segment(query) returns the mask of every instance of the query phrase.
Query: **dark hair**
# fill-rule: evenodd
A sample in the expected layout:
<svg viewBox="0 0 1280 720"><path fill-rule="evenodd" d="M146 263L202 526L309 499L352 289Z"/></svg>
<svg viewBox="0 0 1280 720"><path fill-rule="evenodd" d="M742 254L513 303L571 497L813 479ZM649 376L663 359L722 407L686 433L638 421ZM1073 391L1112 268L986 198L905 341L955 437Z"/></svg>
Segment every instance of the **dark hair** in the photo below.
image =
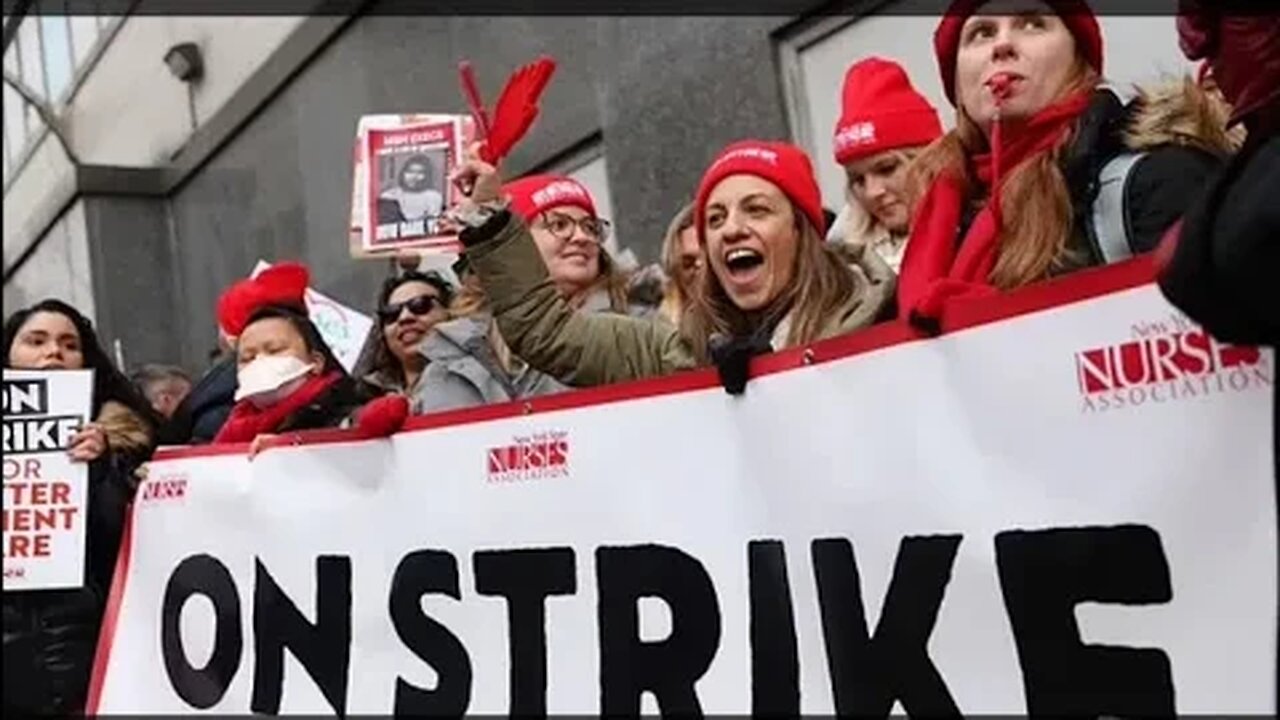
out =
<svg viewBox="0 0 1280 720"><path fill-rule="evenodd" d="M130 379L145 393L147 386L160 382L171 381L179 381L191 383L193 379L182 369L172 365L145 364L131 374Z"/></svg>
<svg viewBox="0 0 1280 720"><path fill-rule="evenodd" d="M372 373L387 375L401 383L405 380L402 369L389 350L381 322L375 322L364 344L353 373L358 379ZM430 285L439 293L441 305L447 308L452 302L455 292L448 280L435 271L406 270L400 275L386 278L381 286L377 299L377 310L381 311L388 306L390 297L400 286L412 282L420 282Z"/></svg>
<svg viewBox="0 0 1280 720"><path fill-rule="evenodd" d="M422 153L416 153L404 159L397 174L397 184L402 183L405 172L412 165L416 164L422 166L431 180L435 180L435 165L427 155Z"/></svg>
<svg viewBox="0 0 1280 720"><path fill-rule="evenodd" d="M9 315L5 323L4 330L6 353L5 367L9 368L13 345L23 327L31 317L40 312L56 313L68 318L76 328L84 361L83 368L94 370L91 415L96 418L99 414L104 403L110 400L121 403L149 425L153 433L160 424L160 419L148 402L137 389L114 364L103 349L90 321L71 305L56 299L47 299Z"/></svg>
<svg viewBox="0 0 1280 720"><path fill-rule="evenodd" d="M305 313L291 306L279 305L267 305L253 312L244 328L260 320L271 318L278 318L287 321L302 336L307 352L319 352L324 359L323 373L328 373L336 370L346 375L345 369L337 359L332 350L324 340L318 329Z"/></svg>

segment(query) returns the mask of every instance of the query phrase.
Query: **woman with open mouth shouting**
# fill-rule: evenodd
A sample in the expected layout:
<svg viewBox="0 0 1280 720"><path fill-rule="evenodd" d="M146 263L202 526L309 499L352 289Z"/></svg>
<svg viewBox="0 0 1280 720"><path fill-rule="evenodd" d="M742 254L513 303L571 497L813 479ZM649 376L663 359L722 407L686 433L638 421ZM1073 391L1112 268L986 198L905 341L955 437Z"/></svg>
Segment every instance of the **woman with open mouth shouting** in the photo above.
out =
<svg viewBox="0 0 1280 720"><path fill-rule="evenodd" d="M798 147L780 142L744 141L726 147L703 175L695 199L695 222L709 264L692 303L675 327L664 321L575 312L557 293L525 222L506 210L496 169L472 153L456 175L473 190L458 212L467 256L488 296L500 330L514 352L534 366L572 386L594 386L717 363L728 390L739 393L745 380L745 358L754 352L802 345L862 328L877 320L893 295L893 273L875 253L843 250L823 243L825 224L817 183L808 157Z"/></svg>
<svg viewBox="0 0 1280 720"><path fill-rule="evenodd" d="M1114 262L1154 249L1163 234L1180 216L1230 150L1221 128L1209 127L1208 99L1192 80L1179 84L1160 98L1146 91L1127 104L1102 84L1103 38L1095 15L1084 0L955 0L935 30L934 44L944 90L957 109L956 128L920 154L910 168L906 184L914 206L914 219L899 279L899 309L919 327L932 332L943 328L943 311L953 298L989 295L1083 268Z"/></svg>

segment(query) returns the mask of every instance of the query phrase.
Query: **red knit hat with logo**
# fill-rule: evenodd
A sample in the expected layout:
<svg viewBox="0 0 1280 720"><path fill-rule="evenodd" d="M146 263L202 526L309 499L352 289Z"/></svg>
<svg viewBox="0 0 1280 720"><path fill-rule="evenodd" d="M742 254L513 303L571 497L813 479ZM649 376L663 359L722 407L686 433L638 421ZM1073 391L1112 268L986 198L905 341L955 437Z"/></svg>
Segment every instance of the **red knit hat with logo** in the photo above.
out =
<svg viewBox="0 0 1280 720"><path fill-rule="evenodd" d="M579 182L566 176L545 174L521 178L505 184L502 189L502 193L510 198L512 211L519 215L527 222L550 209L565 206L576 206L588 212L593 217L598 216L591 193Z"/></svg>
<svg viewBox="0 0 1280 720"><path fill-rule="evenodd" d="M695 204L695 221L700 238L705 241L705 226L706 206L710 193L720 181L732 175L745 174L759 177L776 184L814 227L820 237L825 236L826 228L820 192L811 162L805 152L797 146L785 142L746 140L731 144L722 151L706 170L698 186Z"/></svg>
<svg viewBox="0 0 1280 720"><path fill-rule="evenodd" d="M936 111L920 93L915 90L902 67L895 62L872 56L850 66L845 77L842 95L842 114L835 128L833 144L836 162L842 165L888 150L926 145L942 135L942 127Z"/></svg>
<svg viewBox="0 0 1280 720"><path fill-rule="evenodd" d="M309 272L305 265L293 261L273 265L264 269L254 277L238 281L225 290L217 301L216 314L220 328L227 335L237 337L242 333L251 316L261 308L271 305L288 306L306 313L305 292L309 282Z"/></svg>
<svg viewBox="0 0 1280 720"><path fill-rule="evenodd" d="M989 0L955 0L945 13L934 34L934 46L945 93L953 105L957 103L954 86L957 56L961 41L961 33L964 22ZM1098 20L1086 0L1046 0L1047 5L1058 15L1075 39L1078 52L1100 75L1103 71L1103 40Z"/></svg>

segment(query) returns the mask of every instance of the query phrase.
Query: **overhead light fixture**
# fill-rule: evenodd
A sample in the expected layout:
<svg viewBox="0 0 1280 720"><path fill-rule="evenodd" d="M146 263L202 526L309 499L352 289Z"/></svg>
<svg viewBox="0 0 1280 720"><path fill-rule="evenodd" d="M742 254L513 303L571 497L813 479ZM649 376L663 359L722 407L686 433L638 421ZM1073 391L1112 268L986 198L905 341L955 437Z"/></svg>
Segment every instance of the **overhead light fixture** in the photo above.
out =
<svg viewBox="0 0 1280 720"><path fill-rule="evenodd" d="M198 46L190 41L172 46L165 54L164 61L171 73L182 82L192 82L200 79L203 75L203 63L201 53Z"/></svg>

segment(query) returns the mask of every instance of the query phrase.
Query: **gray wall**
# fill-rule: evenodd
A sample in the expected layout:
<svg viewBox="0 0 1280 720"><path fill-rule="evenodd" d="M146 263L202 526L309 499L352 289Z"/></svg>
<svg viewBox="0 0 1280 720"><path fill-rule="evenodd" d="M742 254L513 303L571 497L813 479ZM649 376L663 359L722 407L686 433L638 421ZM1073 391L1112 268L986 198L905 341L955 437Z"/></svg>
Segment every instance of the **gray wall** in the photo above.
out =
<svg viewBox="0 0 1280 720"><path fill-rule="evenodd" d="M456 61L469 58L491 103L511 68L546 52L560 64L541 106L541 118L507 164L509 176L546 166L592 137L603 137L619 241L646 261L657 259L660 235L678 206L690 196L701 171L723 144L744 137L789 137L771 34L786 18L501 18L361 17L352 22L237 133L165 201L98 196L87 204L100 320L105 336L123 338L128 361L172 361L199 372L215 342L214 304L222 288L247 274L256 260L299 259L310 265L315 288L359 309L370 310L378 282L390 272L387 261L350 259L347 250L352 141L359 115L395 111L463 111Z"/></svg>
<svg viewBox="0 0 1280 720"><path fill-rule="evenodd" d="M702 168L724 143L745 137L783 138L789 136L770 32L781 24L781 18L551 18L366 17L354 21L236 136L170 198L174 238L173 252L157 252L157 267L171 268L172 304L137 308L175 332L181 350L168 359L200 369L214 340L214 302L221 289L250 270L255 260L301 259L311 266L316 288L358 308L369 309L377 284L390 268L384 261L351 260L347 249L352 143L358 116L373 112L464 110L455 72L459 58L471 59L490 103L511 69L545 52L560 63L533 131L508 161L509 175L536 169L598 132L603 137L620 241L646 261L656 259L660 235L674 210L691 194Z"/></svg>

